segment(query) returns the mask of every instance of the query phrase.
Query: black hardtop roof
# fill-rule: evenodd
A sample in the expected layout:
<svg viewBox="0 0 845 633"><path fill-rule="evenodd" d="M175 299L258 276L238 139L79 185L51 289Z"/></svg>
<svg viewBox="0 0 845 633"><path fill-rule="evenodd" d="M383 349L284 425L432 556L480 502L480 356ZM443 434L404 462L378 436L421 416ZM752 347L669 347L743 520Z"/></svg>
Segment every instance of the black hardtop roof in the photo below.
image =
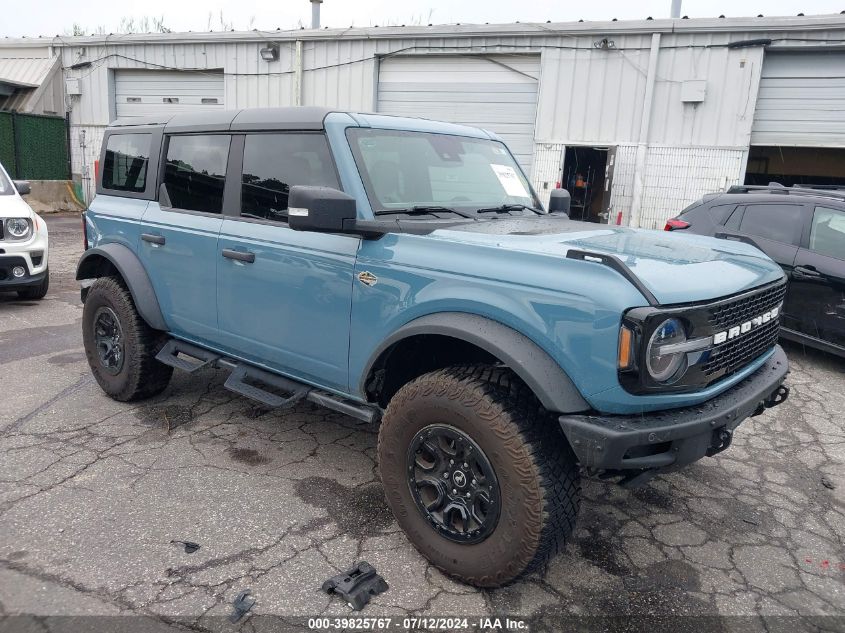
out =
<svg viewBox="0 0 845 633"><path fill-rule="evenodd" d="M110 124L109 128L141 127L162 126L168 132L233 131L242 131L276 129L297 130L322 130L324 126L324 118L330 113L338 110L330 108L311 106L291 106L293 107L253 108L186 113L157 117L138 117L118 119Z"/></svg>

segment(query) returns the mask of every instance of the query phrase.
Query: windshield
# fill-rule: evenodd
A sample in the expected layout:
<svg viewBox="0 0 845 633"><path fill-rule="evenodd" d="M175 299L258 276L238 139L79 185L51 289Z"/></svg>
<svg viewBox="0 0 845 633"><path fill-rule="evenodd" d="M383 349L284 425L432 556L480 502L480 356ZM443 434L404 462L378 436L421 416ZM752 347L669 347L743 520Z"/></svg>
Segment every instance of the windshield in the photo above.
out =
<svg viewBox="0 0 845 633"><path fill-rule="evenodd" d="M535 214L523 207L540 209L540 203L533 194L526 178L506 147L498 141L440 134L365 128L348 128L347 136L374 212L379 213L434 207L466 213L514 204L514 209L502 209L521 214Z"/></svg>
<svg viewBox="0 0 845 633"><path fill-rule="evenodd" d="M0 195L12 195L14 191L11 183L6 175L4 168L0 164Z"/></svg>

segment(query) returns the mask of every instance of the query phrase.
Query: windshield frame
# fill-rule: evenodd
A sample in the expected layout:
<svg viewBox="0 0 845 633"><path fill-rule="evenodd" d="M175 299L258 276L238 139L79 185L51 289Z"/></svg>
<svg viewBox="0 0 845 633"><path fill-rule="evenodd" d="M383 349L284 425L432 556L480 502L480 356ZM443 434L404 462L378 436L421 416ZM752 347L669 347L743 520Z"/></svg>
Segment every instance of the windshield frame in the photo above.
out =
<svg viewBox="0 0 845 633"><path fill-rule="evenodd" d="M532 206L540 211L540 215L547 215L547 211L543 206L527 175L505 143L500 140L488 137L456 134L426 130L420 130L383 127L365 127L349 126L343 132L351 153L354 165L360 178L372 212L375 217L386 213L391 215L402 213L402 207L390 207L383 205L377 195L363 156L357 142L357 138L368 133L373 134L393 135L434 136L452 137L464 141L493 144L500 147L513 164L513 168L523 179ZM479 213L477 210L497 206L495 203L467 204L429 201L422 206L433 205L461 209L455 212L456 219L467 212L485 219L495 218L497 214ZM538 217L538 213L534 211L525 211L525 217ZM415 205L409 201L407 209L412 209ZM514 217L508 213L504 217ZM424 220L424 217L414 219Z"/></svg>
<svg viewBox="0 0 845 633"><path fill-rule="evenodd" d="M0 196L15 195L16 189L13 180L8 175L1 163L0 166Z"/></svg>

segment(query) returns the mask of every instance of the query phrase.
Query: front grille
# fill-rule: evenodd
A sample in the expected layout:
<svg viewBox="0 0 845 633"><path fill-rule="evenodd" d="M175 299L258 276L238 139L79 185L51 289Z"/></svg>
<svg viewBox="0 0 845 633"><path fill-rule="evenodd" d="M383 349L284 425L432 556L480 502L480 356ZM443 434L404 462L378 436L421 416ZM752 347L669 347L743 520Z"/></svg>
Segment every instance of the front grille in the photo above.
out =
<svg viewBox="0 0 845 633"><path fill-rule="evenodd" d="M707 320L710 325L720 329L736 325L759 315L781 304L786 291L785 283L770 287L758 293L742 297L710 308Z"/></svg>
<svg viewBox="0 0 845 633"><path fill-rule="evenodd" d="M779 332L779 319L775 319L751 331L712 349L701 367L702 372L708 385L741 369L776 344ZM710 307L707 316L707 323L715 331L731 328L755 318L772 309L782 305L786 290L786 283L782 282L759 291Z"/></svg>
<svg viewBox="0 0 845 633"><path fill-rule="evenodd" d="M715 348L711 351L709 359L701 368L709 383L734 373L772 347L777 342L779 330L779 320L774 320L734 340L725 343Z"/></svg>

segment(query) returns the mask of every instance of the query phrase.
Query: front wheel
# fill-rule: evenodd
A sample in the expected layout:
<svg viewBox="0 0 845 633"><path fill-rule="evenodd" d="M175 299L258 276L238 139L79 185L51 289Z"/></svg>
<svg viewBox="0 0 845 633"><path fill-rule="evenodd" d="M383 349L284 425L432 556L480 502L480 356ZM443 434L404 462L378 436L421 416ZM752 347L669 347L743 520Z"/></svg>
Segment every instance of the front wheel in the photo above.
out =
<svg viewBox="0 0 845 633"><path fill-rule="evenodd" d="M130 292L115 277L98 278L91 286L86 296L83 311L83 341L89 365L95 378L102 389L112 398L119 401L129 401L149 397L163 391L171 377L173 368L158 361L154 358L166 340L165 334L149 327L137 312Z"/></svg>
<svg viewBox="0 0 845 633"><path fill-rule="evenodd" d="M542 566L573 531L579 506L580 484L577 461L553 418L545 412L526 386L507 369L478 366L439 370L422 376L401 388L391 401L384 416L378 440L379 467L389 507L415 547L443 572L475 586L492 587L504 585Z"/></svg>

